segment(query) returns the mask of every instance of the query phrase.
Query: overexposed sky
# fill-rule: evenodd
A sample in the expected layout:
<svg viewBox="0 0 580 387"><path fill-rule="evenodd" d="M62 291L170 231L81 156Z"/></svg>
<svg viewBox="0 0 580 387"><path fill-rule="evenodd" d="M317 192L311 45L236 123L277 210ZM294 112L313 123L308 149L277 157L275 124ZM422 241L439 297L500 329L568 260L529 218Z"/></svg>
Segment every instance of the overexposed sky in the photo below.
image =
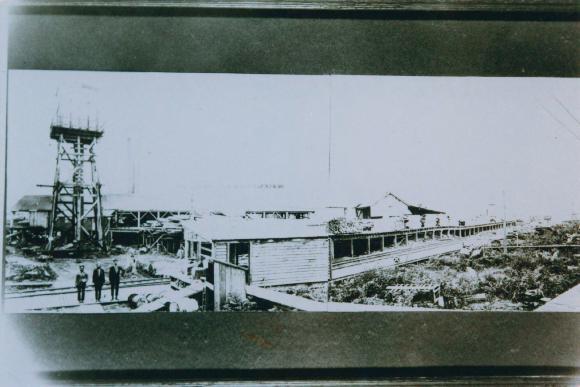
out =
<svg viewBox="0 0 580 387"><path fill-rule="evenodd" d="M50 125L58 111L64 120L100 122L106 132L97 147L99 172L105 193L125 193L131 189L132 159L136 166L136 192L168 198L189 195L202 187L222 187L283 184L292 200L312 203L313 198L330 205L363 203L389 191L415 203L467 217L483 213L492 202L501 209L504 190L508 216L550 214L560 219L580 210L580 79L544 78L402 77L372 76L316 76L26 71L10 71L8 122L8 206L13 205L22 194L50 193L48 189L35 186L53 182L56 145L49 137ZM329 148L332 173L328 176Z"/></svg>

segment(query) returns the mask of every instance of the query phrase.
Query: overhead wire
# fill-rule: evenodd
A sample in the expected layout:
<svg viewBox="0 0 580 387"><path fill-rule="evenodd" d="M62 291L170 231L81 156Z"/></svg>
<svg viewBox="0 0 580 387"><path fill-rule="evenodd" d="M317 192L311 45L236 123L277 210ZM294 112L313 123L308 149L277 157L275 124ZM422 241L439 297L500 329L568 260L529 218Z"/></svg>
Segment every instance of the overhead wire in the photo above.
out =
<svg viewBox="0 0 580 387"><path fill-rule="evenodd" d="M574 131L572 130L566 125L557 117L541 103L539 103L543 110L553 119L563 128L571 135L577 140L580 141L580 135Z"/></svg>

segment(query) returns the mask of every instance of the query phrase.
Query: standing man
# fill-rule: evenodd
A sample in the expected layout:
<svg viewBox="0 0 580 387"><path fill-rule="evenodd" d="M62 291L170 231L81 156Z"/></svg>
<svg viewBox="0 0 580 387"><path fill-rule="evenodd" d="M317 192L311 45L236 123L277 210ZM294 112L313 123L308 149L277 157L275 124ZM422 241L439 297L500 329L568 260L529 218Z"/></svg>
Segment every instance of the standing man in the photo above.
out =
<svg viewBox="0 0 580 387"><path fill-rule="evenodd" d="M111 300L118 300L118 294L120 282L120 278L122 274L122 268L118 266L118 259L113 260L114 265L110 268L109 273L109 280L111 287Z"/></svg>
<svg viewBox="0 0 580 387"><path fill-rule="evenodd" d="M176 258L181 259L185 257L184 245L182 244L180 244L180 246L176 254Z"/></svg>
<svg viewBox="0 0 580 387"><path fill-rule="evenodd" d="M100 302L102 288L105 282L105 273L103 269L101 268L101 264L97 261L96 266L96 267L93 272L93 276L92 278L95 289L95 298L97 302Z"/></svg>
<svg viewBox="0 0 580 387"><path fill-rule="evenodd" d="M79 272L76 276L75 283L77 290L77 298L79 302L80 303L84 303L85 293L86 286L88 281L88 275L84 270L84 266L80 264L79 268Z"/></svg>

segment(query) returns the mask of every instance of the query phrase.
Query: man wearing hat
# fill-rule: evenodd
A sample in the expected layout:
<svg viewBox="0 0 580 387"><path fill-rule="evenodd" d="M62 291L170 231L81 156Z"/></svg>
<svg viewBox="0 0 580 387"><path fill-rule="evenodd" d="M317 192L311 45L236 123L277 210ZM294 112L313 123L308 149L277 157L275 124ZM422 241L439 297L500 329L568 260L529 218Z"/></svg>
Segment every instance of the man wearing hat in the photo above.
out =
<svg viewBox="0 0 580 387"><path fill-rule="evenodd" d="M111 300L118 300L118 295L120 280L123 270L118 264L118 260L114 258L113 263L114 263L109 270L109 280L111 287Z"/></svg>
<svg viewBox="0 0 580 387"><path fill-rule="evenodd" d="M101 268L101 264L97 261L96 266L96 267L93 272L93 278L92 276L94 286L95 288L95 298L97 302L100 302L102 288L105 282L105 273L103 269Z"/></svg>
<svg viewBox="0 0 580 387"><path fill-rule="evenodd" d="M80 265L79 268L79 272L76 276L75 283L77 290L77 296L79 303L84 303L85 293L86 286L88 281L88 276L86 272L84 272L84 265Z"/></svg>

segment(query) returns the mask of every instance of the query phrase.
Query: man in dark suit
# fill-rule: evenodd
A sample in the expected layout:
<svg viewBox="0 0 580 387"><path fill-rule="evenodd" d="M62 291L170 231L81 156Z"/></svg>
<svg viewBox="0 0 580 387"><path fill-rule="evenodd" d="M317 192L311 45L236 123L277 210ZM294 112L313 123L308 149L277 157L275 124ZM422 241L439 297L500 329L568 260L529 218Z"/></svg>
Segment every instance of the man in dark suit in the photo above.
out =
<svg viewBox="0 0 580 387"><path fill-rule="evenodd" d="M79 274L78 272L75 279L75 283L77 290L77 296L79 303L84 303L85 293L86 286L88 281L88 276L86 272L84 272L84 266L80 264L79 270Z"/></svg>
<svg viewBox="0 0 580 387"><path fill-rule="evenodd" d="M100 302L102 288L105 282L105 273L101 266L99 262L97 262L96 267L93 272L93 276L92 278L95 289L95 298L97 302Z"/></svg>
<svg viewBox="0 0 580 387"><path fill-rule="evenodd" d="M109 280L111 287L111 300L118 300L118 294L120 282L120 279L122 275L123 270L118 264L117 258L113 260L114 265L110 268L109 273Z"/></svg>

